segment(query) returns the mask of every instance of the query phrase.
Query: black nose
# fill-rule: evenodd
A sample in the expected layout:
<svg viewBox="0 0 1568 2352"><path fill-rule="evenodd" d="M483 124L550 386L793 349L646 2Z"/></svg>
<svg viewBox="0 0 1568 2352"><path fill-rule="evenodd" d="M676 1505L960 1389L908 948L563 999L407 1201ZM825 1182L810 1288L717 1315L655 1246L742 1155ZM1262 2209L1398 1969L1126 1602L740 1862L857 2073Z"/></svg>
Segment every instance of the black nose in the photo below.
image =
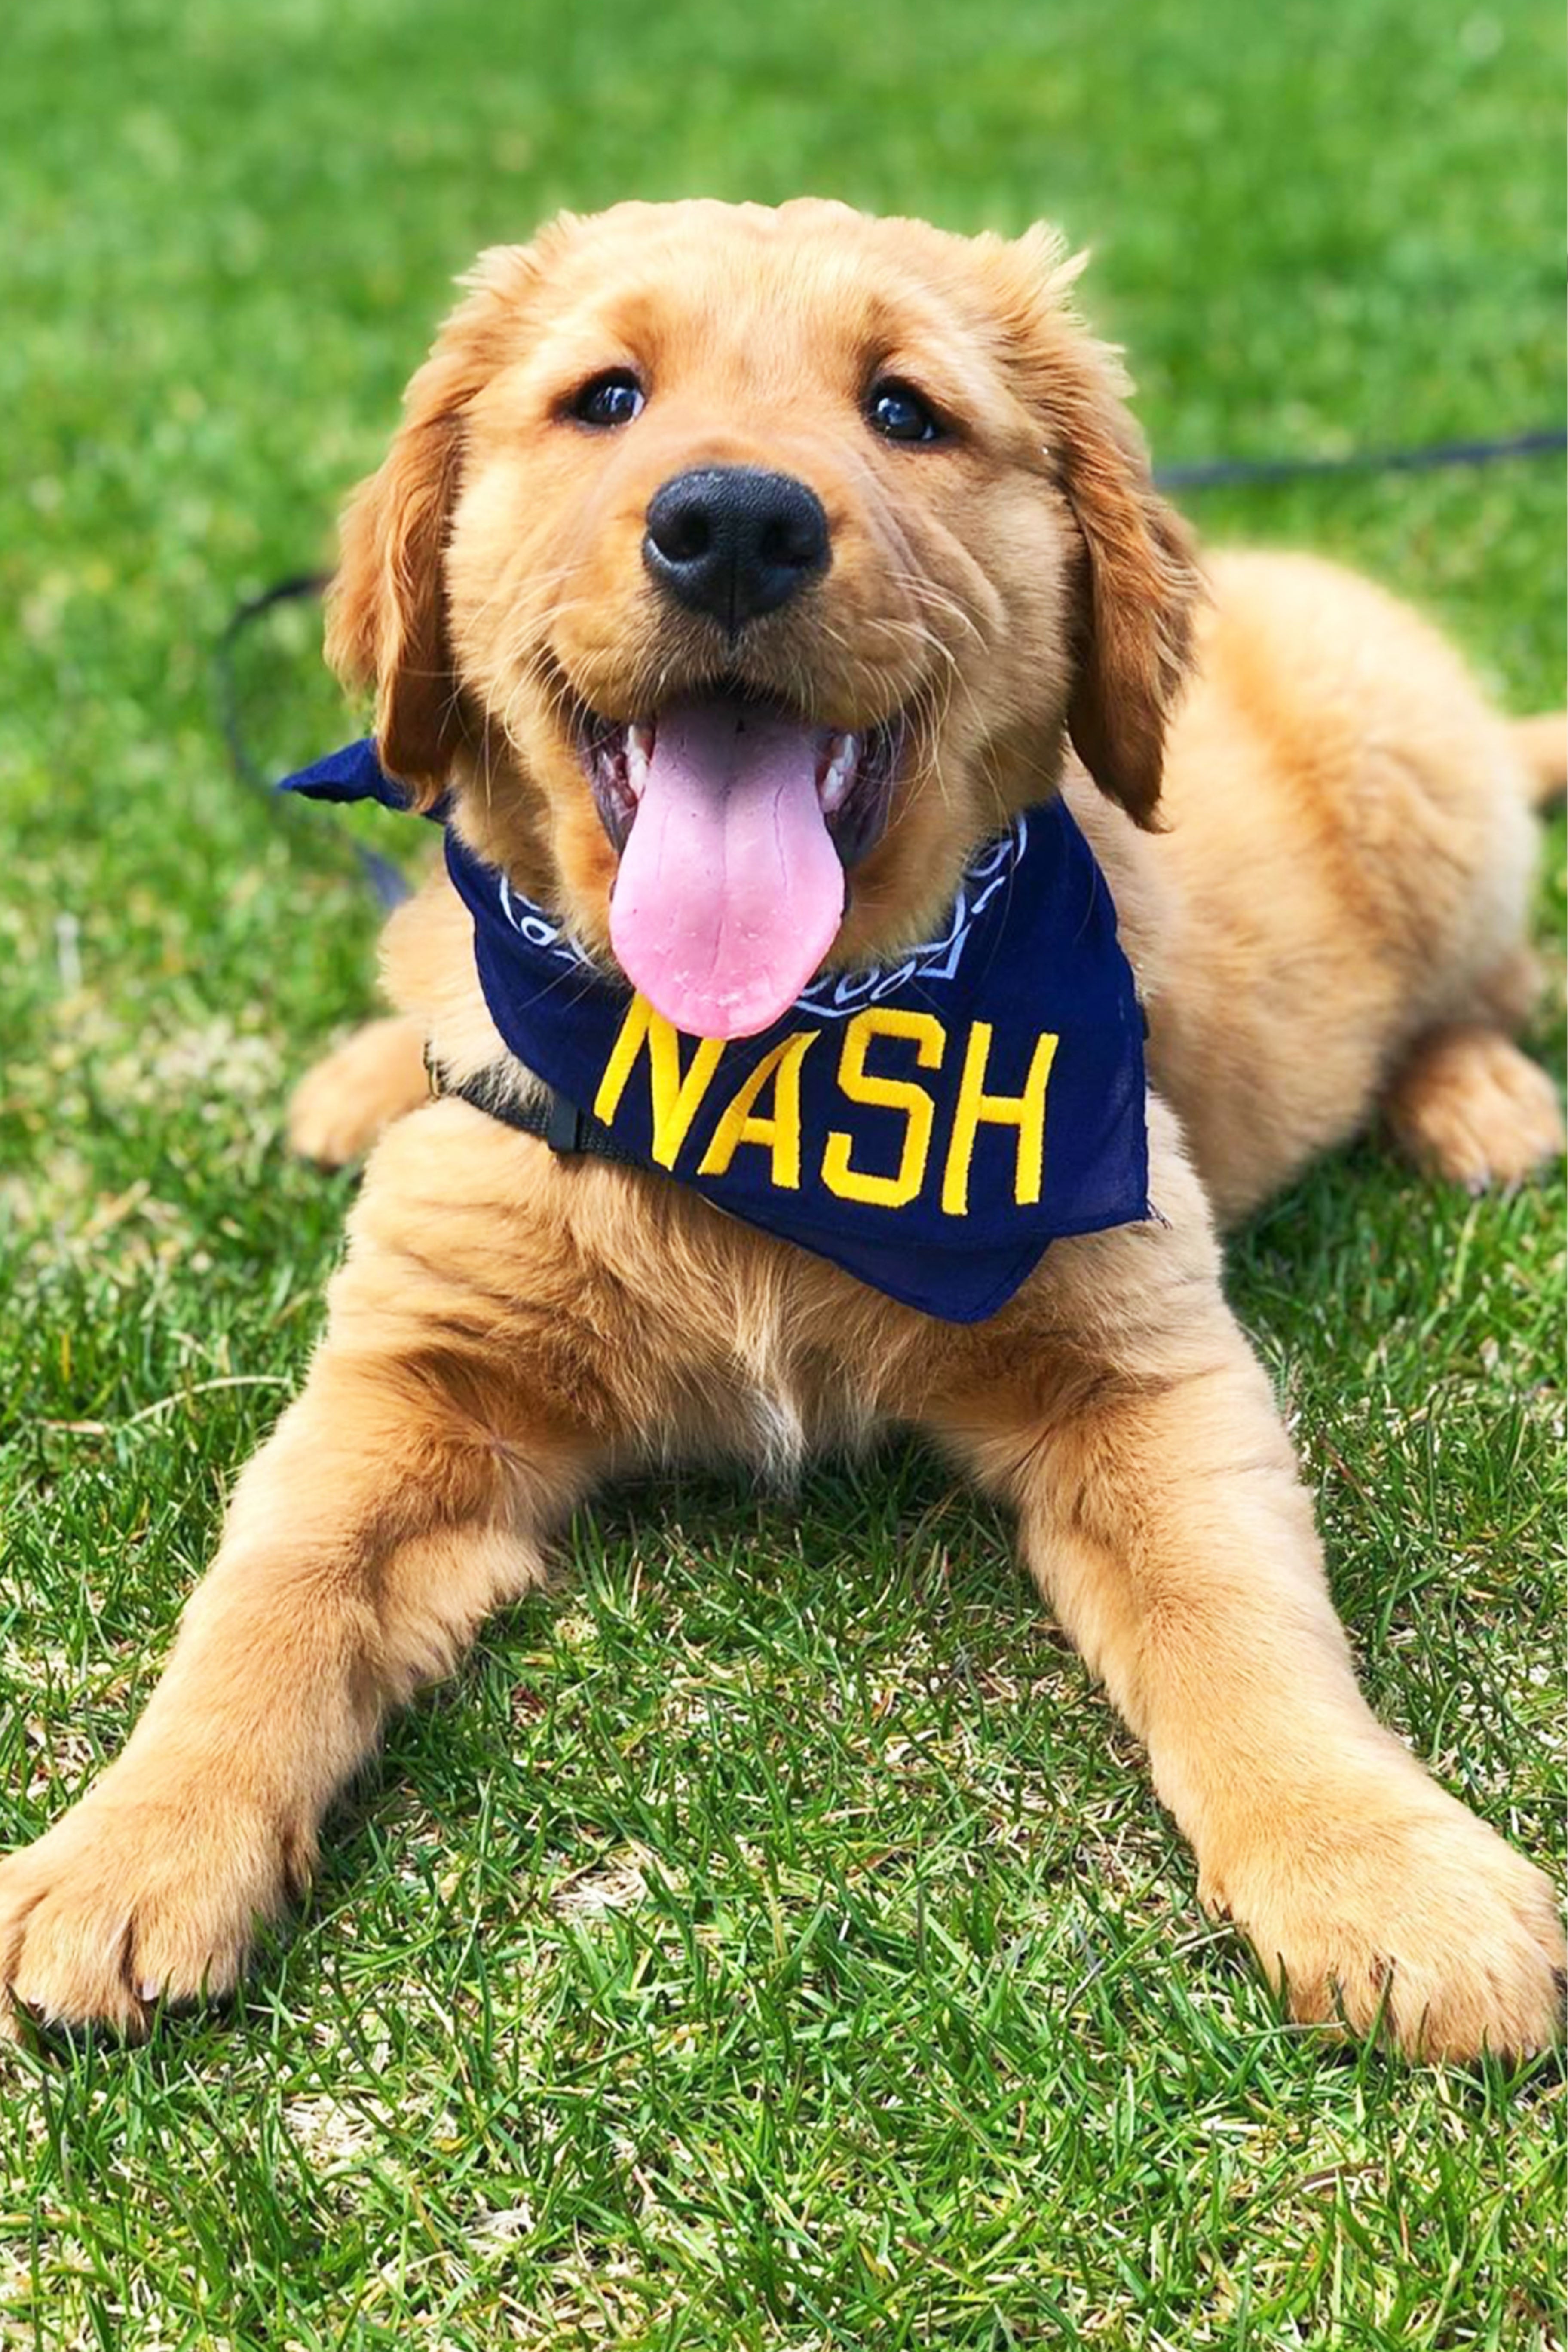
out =
<svg viewBox="0 0 1568 2352"><path fill-rule="evenodd" d="M710 614L733 637L748 621L779 607L826 568L829 559L829 528L820 501L806 485L788 476L739 466L689 470L665 483L649 503L643 548L644 561L651 575L689 609Z"/></svg>

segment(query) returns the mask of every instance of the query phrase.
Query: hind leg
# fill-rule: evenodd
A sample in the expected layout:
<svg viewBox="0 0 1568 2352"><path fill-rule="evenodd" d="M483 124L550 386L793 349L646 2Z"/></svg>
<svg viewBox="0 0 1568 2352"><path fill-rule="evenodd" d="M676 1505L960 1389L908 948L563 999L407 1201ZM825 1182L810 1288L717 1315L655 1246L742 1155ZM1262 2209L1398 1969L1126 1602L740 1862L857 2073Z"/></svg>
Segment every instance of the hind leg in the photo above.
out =
<svg viewBox="0 0 1568 2352"><path fill-rule="evenodd" d="M389 1125L430 1098L421 1026L416 1021L400 1014L366 1023L307 1074L293 1093L288 1117L289 1143L299 1155L325 1167L339 1167L363 1156Z"/></svg>
<svg viewBox="0 0 1568 2352"><path fill-rule="evenodd" d="M1383 1101L1385 1121L1398 1146L1416 1165L1477 1192L1494 1185L1514 1185L1562 1153L1565 1144L1563 1114L1551 1078L1500 1028L1483 1021L1448 1024L1430 1031L1418 1040L1392 1080Z"/></svg>

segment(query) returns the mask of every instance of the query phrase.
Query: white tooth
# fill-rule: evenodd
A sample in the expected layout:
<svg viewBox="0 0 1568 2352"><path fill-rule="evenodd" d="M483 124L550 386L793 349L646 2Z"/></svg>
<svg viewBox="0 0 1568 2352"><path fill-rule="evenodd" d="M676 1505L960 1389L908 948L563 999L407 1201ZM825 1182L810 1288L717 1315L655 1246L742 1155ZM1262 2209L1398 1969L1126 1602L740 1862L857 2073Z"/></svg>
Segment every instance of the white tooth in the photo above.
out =
<svg viewBox="0 0 1568 2352"><path fill-rule="evenodd" d="M834 814L843 803L856 774L860 752L859 739L853 734L836 734L830 741L828 764L819 786L819 803L826 814Z"/></svg>
<svg viewBox="0 0 1568 2352"><path fill-rule="evenodd" d="M626 782L634 798L640 800L645 789L655 740L653 728L642 722L634 722L627 729L626 757Z"/></svg>

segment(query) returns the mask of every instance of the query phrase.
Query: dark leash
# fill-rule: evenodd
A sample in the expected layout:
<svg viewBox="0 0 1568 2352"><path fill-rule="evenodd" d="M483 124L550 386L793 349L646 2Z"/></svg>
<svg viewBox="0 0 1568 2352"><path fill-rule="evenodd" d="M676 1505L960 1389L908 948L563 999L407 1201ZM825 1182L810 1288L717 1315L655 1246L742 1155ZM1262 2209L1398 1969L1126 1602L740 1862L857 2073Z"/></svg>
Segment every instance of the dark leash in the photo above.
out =
<svg viewBox="0 0 1568 2352"><path fill-rule="evenodd" d="M252 753L246 734L237 663L237 647L244 635L270 612L284 604L322 595L332 575L323 571L289 574L235 607L213 650L213 672L217 720L234 773L241 782L270 797L277 780ZM370 890L384 910L389 911L410 895L410 887L400 866L357 839L353 845Z"/></svg>
<svg viewBox="0 0 1568 2352"><path fill-rule="evenodd" d="M1160 489L1205 489L1238 485L1274 485L1298 478L1319 478L1362 474L1407 474L1461 467L1476 467L1504 460L1561 453L1568 446L1568 428L1558 425L1493 439L1447 441L1414 447L1352 452L1339 457L1288 457L1218 459L1155 468L1153 479Z"/></svg>
<svg viewBox="0 0 1568 2352"><path fill-rule="evenodd" d="M1421 473L1451 468L1473 468L1504 461L1562 454L1568 448L1568 427L1557 425L1490 439L1453 440L1411 447L1358 451L1337 457L1300 456L1224 458L1156 467L1152 479L1161 490L1199 491L1232 487L1269 487L1298 479ZM237 646L250 629L279 606L321 595L331 575L328 572L303 572L283 577L235 607L214 648L213 664L217 722L236 777L248 786L269 794L276 781L255 757L247 740L237 663ZM383 908L389 910L411 893L400 866L356 840L353 846L370 889Z"/></svg>

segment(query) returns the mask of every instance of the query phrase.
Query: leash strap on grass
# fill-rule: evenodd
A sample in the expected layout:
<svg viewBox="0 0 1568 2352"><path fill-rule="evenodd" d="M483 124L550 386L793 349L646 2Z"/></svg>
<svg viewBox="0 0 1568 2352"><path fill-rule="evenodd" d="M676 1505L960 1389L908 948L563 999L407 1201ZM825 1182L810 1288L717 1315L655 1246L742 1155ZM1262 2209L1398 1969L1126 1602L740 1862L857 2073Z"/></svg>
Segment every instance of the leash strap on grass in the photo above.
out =
<svg viewBox="0 0 1568 2352"><path fill-rule="evenodd" d="M1155 468L1154 480L1161 488L1197 489L1247 484L1274 484L1300 478L1319 478L1354 474L1410 473L1463 467L1477 467L1506 459L1560 453L1568 447L1568 427L1554 426L1494 439L1449 441L1412 448L1354 452L1340 457L1300 457L1220 459Z"/></svg>
<svg viewBox="0 0 1568 2352"><path fill-rule="evenodd" d="M241 781L261 791L270 791L273 782L248 750L240 716L234 649L247 629L277 605L322 593L331 575L326 572L289 574L236 607L218 639L213 656L219 726L236 774Z"/></svg>
<svg viewBox="0 0 1568 2352"><path fill-rule="evenodd" d="M1340 457L1276 457L1225 458L1156 467L1153 481L1163 490L1201 490L1236 486L1271 486L1300 478L1424 472L1563 453L1568 446L1568 426L1555 425L1496 438L1447 441L1414 447L1354 452ZM235 774L245 784L270 794L275 782L249 751L241 715L235 652L242 635L279 604L321 595L331 574L321 571L289 574L235 607L213 651L218 724ZM411 894L407 878L394 862L356 841L353 849L372 891L383 908L390 910Z"/></svg>
<svg viewBox="0 0 1568 2352"><path fill-rule="evenodd" d="M321 596L331 579L329 572L290 573L236 607L214 648L214 669L218 723L233 770L242 782L270 796L277 779L268 773L249 749L241 714L235 651L242 635L268 612L284 604ZM410 885L399 866L357 839L353 848L370 888L383 909L389 911L410 896Z"/></svg>

